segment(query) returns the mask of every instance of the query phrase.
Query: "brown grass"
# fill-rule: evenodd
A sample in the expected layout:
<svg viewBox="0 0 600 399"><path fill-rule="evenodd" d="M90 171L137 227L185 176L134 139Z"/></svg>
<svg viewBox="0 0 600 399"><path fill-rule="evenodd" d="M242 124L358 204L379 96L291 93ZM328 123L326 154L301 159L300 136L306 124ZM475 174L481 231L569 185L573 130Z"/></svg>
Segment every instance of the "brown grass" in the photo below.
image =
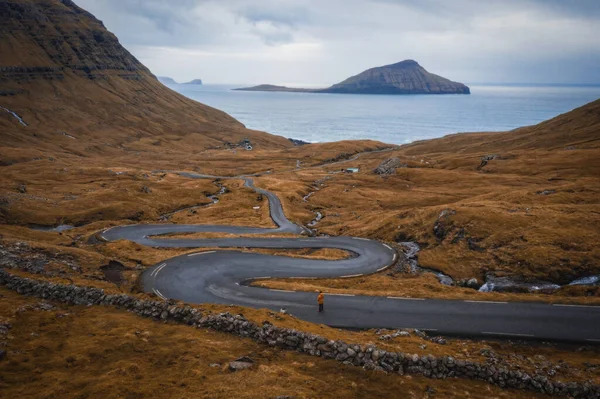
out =
<svg viewBox="0 0 600 399"><path fill-rule="evenodd" d="M482 382L454 379L439 381L417 376L399 376L365 371L359 368L341 365L337 362L279 350L226 334L184 326L159 323L111 308L71 306L61 306L49 311L21 308L25 305L35 306L40 300L24 297L0 288L3 304L0 310L0 319L13 325L7 337L7 358L0 363L0 388L7 397L51 397L59 395L66 397L200 397L223 398L233 397L256 398L290 395L301 398L318 397L394 397L400 391L408 397L427 397L426 389L430 386L438 397L511 398L543 397L536 394L502 390ZM242 355L250 355L257 363L253 369L236 373L226 370L227 363ZM542 349L535 362L542 362L545 353ZM477 348L463 347L462 356ZM579 352L580 360L592 354ZM571 369L566 376L576 378L575 372ZM327 328L327 335L337 330ZM286 320L274 323L291 324ZM574 358L565 358L570 365Z"/></svg>

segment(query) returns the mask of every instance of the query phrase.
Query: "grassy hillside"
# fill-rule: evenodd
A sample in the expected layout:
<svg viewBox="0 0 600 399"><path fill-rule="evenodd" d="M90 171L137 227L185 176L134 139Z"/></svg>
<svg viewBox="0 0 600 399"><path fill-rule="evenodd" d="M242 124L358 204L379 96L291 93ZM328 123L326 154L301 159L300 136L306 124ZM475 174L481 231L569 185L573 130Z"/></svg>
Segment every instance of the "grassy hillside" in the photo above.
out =
<svg viewBox="0 0 600 399"><path fill-rule="evenodd" d="M284 138L246 129L242 124L223 112L188 99L162 85L139 61L120 45L116 37L105 29L101 22L69 0L9 0L0 2L0 107L0 159L4 165L36 158L60 155L74 155L79 157L150 154L168 151L185 152L221 146L226 142L238 142L247 136L257 149L288 148L292 144ZM14 112L22 119L22 123L8 111Z"/></svg>

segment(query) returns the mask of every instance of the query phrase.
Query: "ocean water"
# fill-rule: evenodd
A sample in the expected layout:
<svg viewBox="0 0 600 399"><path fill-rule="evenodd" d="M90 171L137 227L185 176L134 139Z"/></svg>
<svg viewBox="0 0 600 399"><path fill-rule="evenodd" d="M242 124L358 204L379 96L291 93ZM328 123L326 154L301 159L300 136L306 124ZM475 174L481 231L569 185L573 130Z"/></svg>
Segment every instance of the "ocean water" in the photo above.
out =
<svg viewBox="0 0 600 399"><path fill-rule="evenodd" d="M372 139L395 144L403 144L418 140L440 137L447 134L462 132L506 131L519 127L538 123L600 98L600 86L471 86L472 95L363 95L233 91L234 86L212 85L197 86L185 85L168 86L188 97L227 112L250 128L310 142L326 142L351 139Z"/></svg>

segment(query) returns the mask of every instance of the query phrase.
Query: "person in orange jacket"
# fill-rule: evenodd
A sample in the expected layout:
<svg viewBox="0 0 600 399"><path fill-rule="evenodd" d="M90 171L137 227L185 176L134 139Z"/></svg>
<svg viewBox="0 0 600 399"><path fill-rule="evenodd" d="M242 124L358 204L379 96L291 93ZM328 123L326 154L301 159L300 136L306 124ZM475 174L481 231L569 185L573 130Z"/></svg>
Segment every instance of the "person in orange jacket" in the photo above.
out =
<svg viewBox="0 0 600 399"><path fill-rule="evenodd" d="M322 291L319 291L319 296L318 294L317 300L319 307L318 313L319 312L323 312L324 310L324 295Z"/></svg>

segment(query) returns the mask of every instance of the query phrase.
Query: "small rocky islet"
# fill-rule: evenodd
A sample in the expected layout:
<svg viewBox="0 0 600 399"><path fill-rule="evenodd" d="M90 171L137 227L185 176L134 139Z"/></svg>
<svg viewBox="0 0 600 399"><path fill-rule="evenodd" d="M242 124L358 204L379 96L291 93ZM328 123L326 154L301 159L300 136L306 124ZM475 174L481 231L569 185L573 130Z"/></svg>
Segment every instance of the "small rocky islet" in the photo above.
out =
<svg viewBox="0 0 600 399"><path fill-rule="evenodd" d="M235 89L242 91L271 91L348 94L471 94L468 86L431 73L413 60L405 60L397 63L369 69L347 79L328 88L320 89L313 89L295 88L266 84L251 87Z"/></svg>

